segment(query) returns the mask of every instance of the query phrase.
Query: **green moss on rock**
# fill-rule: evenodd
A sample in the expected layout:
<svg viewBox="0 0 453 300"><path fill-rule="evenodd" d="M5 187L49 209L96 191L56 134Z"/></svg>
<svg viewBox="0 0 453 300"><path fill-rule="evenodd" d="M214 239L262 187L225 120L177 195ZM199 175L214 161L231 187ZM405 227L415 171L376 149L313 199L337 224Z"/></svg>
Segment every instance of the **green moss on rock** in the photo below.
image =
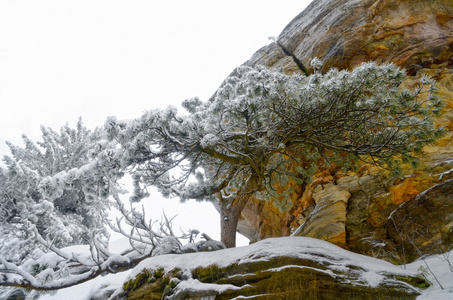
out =
<svg viewBox="0 0 453 300"><path fill-rule="evenodd" d="M162 295L166 294L170 294L182 277L182 272L180 268L176 268L167 272L162 268L158 268L155 270L149 269L145 269L134 278L128 281L123 284L123 289L127 295L127 299L162 299Z"/></svg>
<svg viewBox="0 0 453 300"><path fill-rule="evenodd" d="M161 299L165 298L177 300L181 299L199 299L203 297L213 297L217 300L235 298L240 296L261 299L414 299L420 294L420 289L428 287L430 283L421 275L401 269L386 262L360 256L323 241L299 237L287 237L262 241L241 249L228 249L221 253L195 253L164 257L157 259L150 258L147 262L148 269L143 270L132 279L124 284L124 295L128 299Z"/></svg>
<svg viewBox="0 0 453 300"><path fill-rule="evenodd" d="M429 286L429 282L421 277L415 277L387 275L384 283L374 288L359 282L363 269L353 266L345 266L345 270L329 270L330 261L321 259L316 261L284 256L265 260L251 261L244 263L234 263L226 267L221 267L215 264L191 270L192 277L202 283L228 286L231 288L219 294L214 287L211 294L205 290L201 292L199 296L213 295L217 300L234 298L240 296L253 296L258 299L338 299L339 295L344 299L415 299L419 293L407 287L406 283L418 288L425 288ZM161 299L163 295L174 296L178 288L178 284L182 278L182 272L179 268L165 273L163 269L145 270L124 285L128 299ZM184 297L197 297L197 290L184 293Z"/></svg>

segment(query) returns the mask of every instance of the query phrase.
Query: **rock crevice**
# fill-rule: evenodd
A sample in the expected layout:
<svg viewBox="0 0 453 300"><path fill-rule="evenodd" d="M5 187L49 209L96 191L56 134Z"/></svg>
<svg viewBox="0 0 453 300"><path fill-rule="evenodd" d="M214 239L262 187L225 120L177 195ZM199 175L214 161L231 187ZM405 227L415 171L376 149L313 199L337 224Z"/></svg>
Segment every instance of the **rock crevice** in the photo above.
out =
<svg viewBox="0 0 453 300"><path fill-rule="evenodd" d="M303 74L308 75L307 69L305 67L301 61L291 52L287 49L281 44L277 41L276 44L282 49L284 53L292 58L294 62L298 67Z"/></svg>

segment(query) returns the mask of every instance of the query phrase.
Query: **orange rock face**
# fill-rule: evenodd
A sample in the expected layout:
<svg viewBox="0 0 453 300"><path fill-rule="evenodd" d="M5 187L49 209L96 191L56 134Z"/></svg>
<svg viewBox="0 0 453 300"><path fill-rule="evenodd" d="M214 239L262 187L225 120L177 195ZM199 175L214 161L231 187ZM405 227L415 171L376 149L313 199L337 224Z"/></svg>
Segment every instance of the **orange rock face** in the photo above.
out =
<svg viewBox="0 0 453 300"><path fill-rule="evenodd" d="M333 0L331 1L315 1L286 27L279 38L279 43L294 54L305 66L309 67L309 63L313 57L320 57L325 63L324 70L333 66L343 69L352 67L364 61L393 62L408 69L410 74L415 75L419 70L435 64L444 64L451 65L453 30L452 19L453 13L451 1L445 0L406 0L402 1L388 0L379 0L345 1Z"/></svg>
<svg viewBox="0 0 453 300"><path fill-rule="evenodd" d="M453 1L446 0L314 0L307 9L290 22L280 35L277 41L259 50L244 64L251 65L260 64L280 69L288 73L301 72L301 65L310 72L310 60L316 56L324 62L324 71L330 68L349 69L365 61L374 61L380 63L392 62L406 69L409 76L404 84L410 86L424 74L429 74L437 80L440 93L447 105L445 113L437 123L453 131ZM320 172L311 185L299 187L287 201L289 208L282 212L269 202L255 201L248 204L238 230L253 241L272 236L287 235L297 229L299 234L323 239L358 252L384 257L389 255L380 254L382 249L376 246L385 244L388 238L386 223L391 213L399 206L432 187L453 177L453 135L451 131L437 146L426 147L420 167L416 170L406 168L403 178L392 178L387 172L365 167L356 174L348 174L339 179L331 174Z"/></svg>

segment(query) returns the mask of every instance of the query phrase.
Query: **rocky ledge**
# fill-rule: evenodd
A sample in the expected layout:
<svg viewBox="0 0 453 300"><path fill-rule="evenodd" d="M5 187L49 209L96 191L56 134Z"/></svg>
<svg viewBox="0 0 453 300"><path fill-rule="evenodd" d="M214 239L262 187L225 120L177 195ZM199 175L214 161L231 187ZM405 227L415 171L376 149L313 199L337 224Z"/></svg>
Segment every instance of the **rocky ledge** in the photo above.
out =
<svg viewBox="0 0 453 300"><path fill-rule="evenodd" d="M415 299L420 289L429 286L428 282L420 275L395 266L387 262L350 252L325 241L304 237L269 238L249 246L204 253L193 253L177 255L172 254L152 257L139 264L125 282L122 289L115 292L114 299L244 299L251 295L256 299L337 299L339 294L346 299Z"/></svg>

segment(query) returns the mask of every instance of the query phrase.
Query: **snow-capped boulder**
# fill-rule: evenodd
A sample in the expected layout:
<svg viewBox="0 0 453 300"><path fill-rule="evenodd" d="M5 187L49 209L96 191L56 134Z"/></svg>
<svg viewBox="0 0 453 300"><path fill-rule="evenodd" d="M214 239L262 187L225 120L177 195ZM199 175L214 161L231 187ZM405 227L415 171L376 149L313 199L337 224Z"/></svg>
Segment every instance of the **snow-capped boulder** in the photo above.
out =
<svg viewBox="0 0 453 300"><path fill-rule="evenodd" d="M171 236L167 236L162 239L160 245L159 243L153 251L152 256L158 256L168 254L177 254L181 253L181 244L177 237Z"/></svg>
<svg viewBox="0 0 453 300"><path fill-rule="evenodd" d="M122 290L118 290L115 294L116 299L126 298L131 299L161 299L164 293L168 299L200 299L205 296L209 299L232 299L236 297L243 298L260 295L266 299L351 299L414 299L420 293L420 289L429 285L422 275L401 268L384 261L353 253L324 241L304 237L269 238L248 246L221 250L214 252L204 252L174 255L165 255L153 257L141 262L127 278Z"/></svg>
<svg viewBox="0 0 453 300"><path fill-rule="evenodd" d="M226 247L222 242L213 240L208 240L204 241L201 241L197 243L198 252L199 251L204 252L211 251L215 251L225 249Z"/></svg>

